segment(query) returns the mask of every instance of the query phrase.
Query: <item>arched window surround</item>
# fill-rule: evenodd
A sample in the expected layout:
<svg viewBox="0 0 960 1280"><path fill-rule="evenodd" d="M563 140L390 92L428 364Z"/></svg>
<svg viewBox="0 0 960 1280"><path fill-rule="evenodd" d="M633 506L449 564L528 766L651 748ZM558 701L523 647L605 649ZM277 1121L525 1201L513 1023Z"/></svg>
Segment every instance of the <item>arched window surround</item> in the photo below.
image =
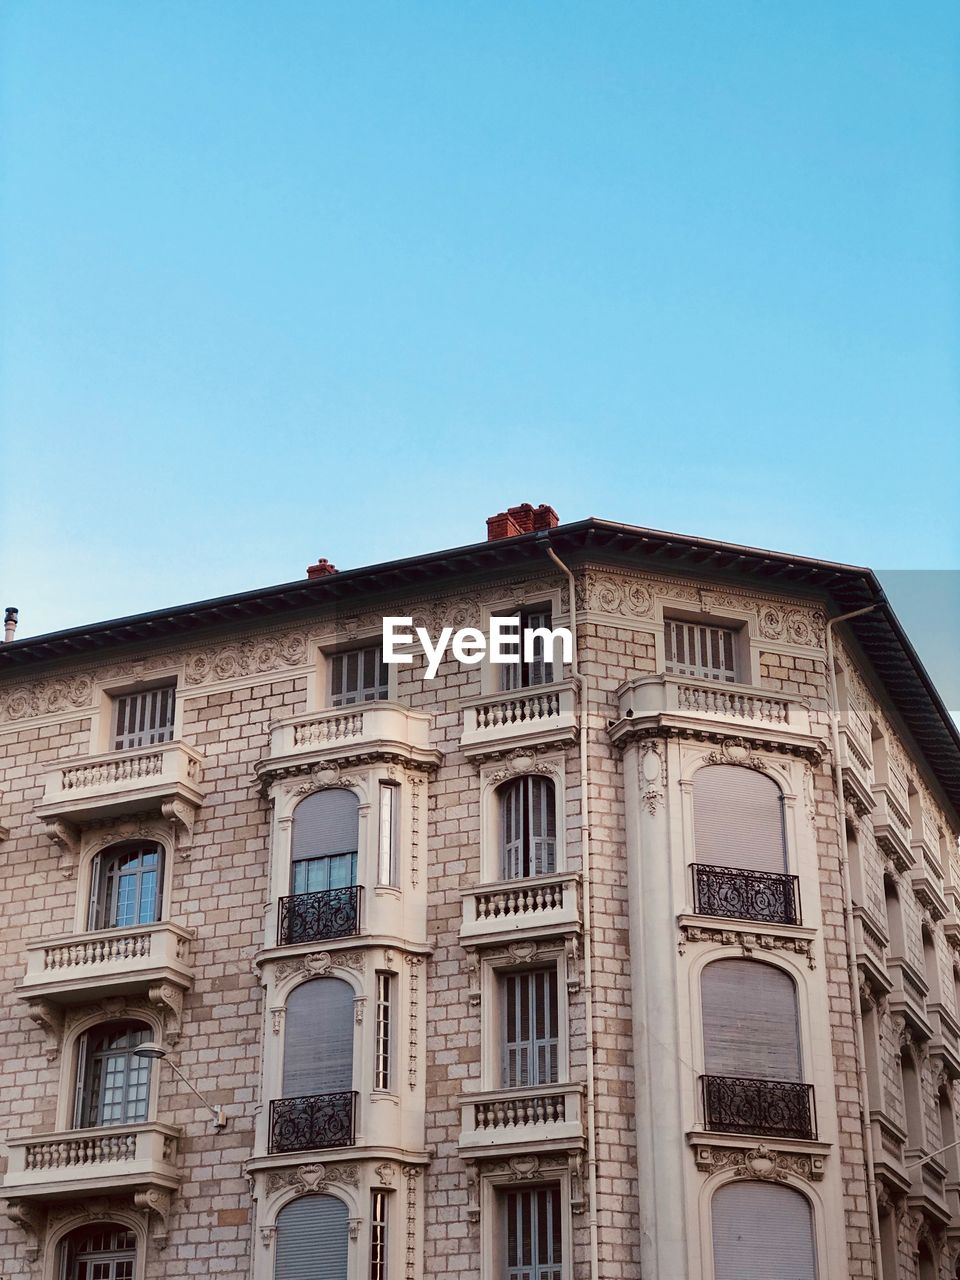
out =
<svg viewBox="0 0 960 1280"><path fill-rule="evenodd" d="M718 1193L731 1186L741 1189L749 1185L765 1186L770 1184L762 1179L739 1179L722 1174L717 1177L708 1179L701 1191L701 1212L705 1219L703 1223L702 1245L704 1266L701 1274L704 1280L716 1280L716 1272L713 1241L713 1223L714 1205ZM775 1186L795 1192L807 1203L810 1213L816 1280L823 1280L834 1271L827 1260L823 1216L823 1203L813 1186L791 1175L776 1179Z"/></svg>
<svg viewBox="0 0 960 1280"><path fill-rule="evenodd" d="M501 788L518 778L528 776L543 777L553 783L556 820L556 871L551 874L561 875L571 870L567 855L565 753L558 752L536 757L535 769L506 768L500 763L490 763L480 768L480 884L493 884L501 881Z"/></svg>
<svg viewBox="0 0 960 1280"><path fill-rule="evenodd" d="M322 1194L338 1200L346 1205L348 1213L348 1274L355 1275L354 1258L360 1233L356 1229L366 1216L361 1212L360 1192L351 1186L332 1183L324 1183ZM310 1192L301 1187L284 1189L271 1199L262 1220L260 1229L270 1243L271 1253L275 1244L278 1218L283 1209ZM272 1269L268 1275L273 1275Z"/></svg>
<svg viewBox="0 0 960 1280"><path fill-rule="evenodd" d="M160 887L156 924L168 923L171 919L172 891L176 870L176 838L171 826L158 821L138 830L137 824L118 822L110 832L92 830L82 835L76 882L77 886L74 933L85 933L89 931L90 907L95 865L99 857L115 846L133 843L142 845L155 844L161 848L163 868Z"/></svg>
<svg viewBox="0 0 960 1280"><path fill-rule="evenodd" d="M149 1038L159 1043L164 1041L163 1027L160 1018L151 1010L137 1006L129 1006L118 1013L115 1017L107 1016L101 1011L94 1012L71 1027L65 1035L60 1056L61 1065L60 1084L57 1094L56 1126L58 1131L66 1131L75 1129L76 1101L76 1088L80 1063L81 1044L85 1034L97 1028L117 1022L142 1022L149 1030ZM160 1071L155 1068L150 1072L150 1084L146 1123L155 1122L158 1116Z"/></svg>
<svg viewBox="0 0 960 1280"><path fill-rule="evenodd" d="M43 1255L42 1280L61 1280L61 1265L62 1251L69 1236L74 1232L95 1224L88 1213L80 1209L75 1215L60 1223L47 1233ZM133 1232L136 1239L136 1257L134 1269L134 1280L144 1280L149 1231L147 1216L119 1207L110 1211L110 1221Z"/></svg>

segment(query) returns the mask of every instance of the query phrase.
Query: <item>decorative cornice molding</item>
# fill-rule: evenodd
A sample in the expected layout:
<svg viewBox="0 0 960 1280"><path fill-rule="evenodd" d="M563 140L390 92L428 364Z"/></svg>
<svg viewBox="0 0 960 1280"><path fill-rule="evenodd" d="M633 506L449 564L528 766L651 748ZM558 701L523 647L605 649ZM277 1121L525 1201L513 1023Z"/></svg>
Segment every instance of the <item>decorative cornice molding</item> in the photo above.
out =
<svg viewBox="0 0 960 1280"><path fill-rule="evenodd" d="M823 1180L824 1175L825 1157L819 1154L770 1148L763 1144L750 1149L702 1144L693 1146L697 1168L710 1174L731 1169L736 1178L786 1182L793 1176L811 1182Z"/></svg>

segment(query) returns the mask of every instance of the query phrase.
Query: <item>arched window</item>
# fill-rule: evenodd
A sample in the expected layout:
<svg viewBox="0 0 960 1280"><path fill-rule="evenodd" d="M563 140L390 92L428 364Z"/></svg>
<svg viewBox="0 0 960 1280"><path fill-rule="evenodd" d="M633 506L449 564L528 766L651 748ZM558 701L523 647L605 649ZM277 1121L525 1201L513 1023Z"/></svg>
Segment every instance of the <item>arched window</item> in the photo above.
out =
<svg viewBox="0 0 960 1280"><path fill-rule="evenodd" d="M928 989L926 998L928 1004L936 1004L940 1002L940 991L939 968L935 940L932 932L928 926L924 924L921 931L924 965L924 973Z"/></svg>
<svg viewBox="0 0 960 1280"><path fill-rule="evenodd" d="M812 1137L812 1112L809 1087L803 1084L796 985L790 976L778 968L758 961L731 959L715 961L704 968L701 978L701 994L704 1055L704 1101L708 1127L723 1131L802 1137Z"/></svg>
<svg viewBox="0 0 960 1280"><path fill-rule="evenodd" d="M899 1280L899 1238L897 1217L892 1204L888 1199L886 1209L881 1209L879 1218L880 1236L881 1272L882 1280Z"/></svg>
<svg viewBox="0 0 960 1280"><path fill-rule="evenodd" d="M709 765L698 770L693 779L696 909L700 914L783 923L800 923L794 878L788 875L782 793L776 782L762 773L739 765Z"/></svg>
<svg viewBox="0 0 960 1280"><path fill-rule="evenodd" d="M153 1038L148 1025L134 1022L115 1022L97 1026L84 1033L78 1044L76 1101L76 1128L140 1123L147 1120L149 1106L151 1059L137 1057L134 1051L138 1045Z"/></svg>
<svg viewBox="0 0 960 1280"><path fill-rule="evenodd" d="M915 1061L909 1045L903 1045L900 1052L900 1072L908 1148L915 1149L922 1147L924 1140L923 1103L921 1082Z"/></svg>
<svg viewBox="0 0 960 1280"><path fill-rule="evenodd" d="M868 1091L868 1100L871 1107L881 1107L883 1102L883 1093L880 1033L876 1005L870 1000L861 1000L863 1038Z"/></svg>
<svg viewBox="0 0 960 1280"><path fill-rule="evenodd" d="M295 988L287 1001L284 1024L282 1097L271 1105L271 1151L292 1151L349 1145L353 1142L354 1120L353 1048L354 1040L354 993L349 984L339 979L326 977L309 980Z"/></svg>
<svg viewBox="0 0 960 1280"><path fill-rule="evenodd" d="M163 868L163 848L155 843L127 842L111 846L98 854L93 863L88 928L93 929L124 928L156 922L160 918Z"/></svg>
<svg viewBox="0 0 960 1280"><path fill-rule="evenodd" d="M889 876L884 878L885 908L889 941L889 948L891 957L901 959L905 956L905 948L902 909L897 888L893 880Z"/></svg>
<svg viewBox="0 0 960 1280"><path fill-rule="evenodd" d="M498 788L501 826L501 878L505 880L552 874L556 871L556 803L554 783L550 779L536 776L522 776Z"/></svg>
<svg viewBox="0 0 960 1280"><path fill-rule="evenodd" d="M923 1241L919 1246L918 1255L918 1272L919 1280L937 1280L940 1273L934 1258L932 1250L927 1242Z"/></svg>
<svg viewBox="0 0 960 1280"><path fill-rule="evenodd" d="M359 799L354 792L343 789L328 789L311 794L298 804L293 813L291 894L303 894L346 888L356 884L359 819Z"/></svg>
<svg viewBox="0 0 960 1280"><path fill-rule="evenodd" d="M276 1252L274 1280L315 1280L319 1276L325 1280L347 1280L348 1254L348 1208L343 1201L328 1195L306 1195L289 1202L277 1215Z"/></svg>
<svg viewBox="0 0 960 1280"><path fill-rule="evenodd" d="M705 766L697 771L693 780L696 861L702 863L772 873L785 873L786 863L782 792L777 784L763 773L742 766L721 764Z"/></svg>
<svg viewBox="0 0 960 1280"><path fill-rule="evenodd" d="M938 1108L941 1136L940 1146L945 1148L941 1157L947 1168L947 1184L957 1184L960 1180L960 1156L956 1144L958 1138L951 1085L942 1085L938 1094Z"/></svg>
<svg viewBox="0 0 960 1280"><path fill-rule="evenodd" d="M98 1224L71 1232L60 1246L61 1266L57 1274L67 1280L133 1280L136 1260L136 1239L134 1233L125 1227L114 1224Z"/></svg>
<svg viewBox="0 0 960 1280"><path fill-rule="evenodd" d="M818 1274L813 1219L810 1203L802 1194L789 1187L762 1181L742 1181L725 1184L718 1189L712 1199L712 1224L715 1280L816 1280Z"/></svg>

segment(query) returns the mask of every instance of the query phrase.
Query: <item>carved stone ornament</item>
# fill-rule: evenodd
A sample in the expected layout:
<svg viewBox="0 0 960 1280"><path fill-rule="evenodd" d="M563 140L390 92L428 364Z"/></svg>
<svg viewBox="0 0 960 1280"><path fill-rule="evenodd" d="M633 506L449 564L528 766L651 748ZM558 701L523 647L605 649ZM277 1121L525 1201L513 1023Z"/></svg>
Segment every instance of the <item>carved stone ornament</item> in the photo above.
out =
<svg viewBox="0 0 960 1280"><path fill-rule="evenodd" d="M775 927L748 931L719 927L703 927L682 923L679 928L678 953L684 955L688 943L707 942L730 946L738 946L744 956L750 956L756 951L782 951L805 957L809 970L814 970L816 966L812 939L778 934Z"/></svg>
<svg viewBox="0 0 960 1280"><path fill-rule="evenodd" d="M196 685L305 665L307 658L307 633L296 632L240 641L219 647L213 646L188 654L185 665L185 684Z"/></svg>
<svg viewBox="0 0 960 1280"><path fill-rule="evenodd" d="M64 1029L64 1012L62 1008L42 999L33 999L27 1003L26 1014L45 1034L44 1054L49 1062L54 1062L60 1053Z"/></svg>
<svg viewBox="0 0 960 1280"><path fill-rule="evenodd" d="M164 1039L168 1044L173 1045L177 1043L181 1035L184 993L182 989L171 983L159 983L148 988L148 1000L159 1012L163 1021Z"/></svg>
<svg viewBox="0 0 960 1280"><path fill-rule="evenodd" d="M768 1181L788 1181L791 1176L810 1181L820 1181L824 1176L824 1156L775 1150L762 1144L750 1149L706 1145L695 1147L695 1159L698 1168L705 1172L713 1173L724 1170L733 1170L735 1177Z"/></svg>
<svg viewBox="0 0 960 1280"><path fill-rule="evenodd" d="M727 764L750 768L763 772L767 772L767 764L762 758L754 754L751 744L741 737L731 737L723 740L718 750L705 757L704 764Z"/></svg>
<svg viewBox="0 0 960 1280"><path fill-rule="evenodd" d="M80 836L76 827L61 819L48 819L43 822L45 836L60 852L60 873L66 879L70 879L74 874L80 850Z"/></svg>
<svg viewBox="0 0 960 1280"><path fill-rule="evenodd" d="M659 742L650 740L640 757L638 767L641 792L641 805L651 817L655 816L664 802L666 785L666 762Z"/></svg>
<svg viewBox="0 0 960 1280"><path fill-rule="evenodd" d="M27 1239L23 1252L24 1258L30 1262L37 1261L40 1257L47 1229L47 1213L45 1207L30 1201L8 1200L5 1206L5 1211L8 1218L23 1231Z"/></svg>
<svg viewBox="0 0 960 1280"><path fill-rule="evenodd" d="M381 1186L387 1187L392 1186L397 1172L396 1166L388 1162L384 1162L374 1166L374 1171Z"/></svg>
<svg viewBox="0 0 960 1280"><path fill-rule="evenodd" d="M361 951L323 951L311 953L282 962L276 966L275 975L278 983L302 974L312 977L327 976L334 968L347 968L363 974L365 967L365 953Z"/></svg>
<svg viewBox="0 0 960 1280"><path fill-rule="evenodd" d="M366 996L354 996L354 1016L356 1025L361 1026L363 1022L366 1000Z"/></svg>
<svg viewBox="0 0 960 1280"><path fill-rule="evenodd" d="M134 1191L134 1207L147 1214L151 1229L151 1236L157 1250L162 1250L167 1246L169 1232L168 1223L172 1200L172 1194L168 1191L157 1187Z"/></svg>
<svg viewBox="0 0 960 1280"><path fill-rule="evenodd" d="M555 761L541 759L542 754L549 753L555 757L556 744L543 744L524 748L513 748L506 752L497 753L500 758L500 765L495 771L483 773L485 780L491 785L496 786L519 775L535 775L553 777L559 777L562 765Z"/></svg>
<svg viewBox="0 0 960 1280"><path fill-rule="evenodd" d="M172 823L177 834L177 843L180 850L185 852L192 846L195 820L198 810L192 805L181 799L163 801L161 805L162 816L168 821Z"/></svg>
<svg viewBox="0 0 960 1280"><path fill-rule="evenodd" d="M40 680L27 685L20 685L6 691L0 699L0 722L13 721L62 712L69 712L92 705L93 682L88 672L69 678Z"/></svg>
<svg viewBox="0 0 960 1280"><path fill-rule="evenodd" d="M267 1180L267 1194L287 1188L293 1188L299 1191L320 1194L332 1183L356 1188L359 1184L359 1166L355 1163L327 1163L317 1162L271 1172Z"/></svg>

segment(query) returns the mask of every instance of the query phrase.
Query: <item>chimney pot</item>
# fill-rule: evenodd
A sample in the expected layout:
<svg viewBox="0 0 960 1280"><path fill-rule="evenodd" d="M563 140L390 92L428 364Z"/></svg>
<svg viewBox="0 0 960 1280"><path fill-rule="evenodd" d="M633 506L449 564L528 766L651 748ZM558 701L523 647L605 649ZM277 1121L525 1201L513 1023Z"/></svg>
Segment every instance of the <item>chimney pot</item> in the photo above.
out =
<svg viewBox="0 0 960 1280"><path fill-rule="evenodd" d="M14 640L18 619L19 610L14 607L6 607L4 615L4 643L9 643Z"/></svg>
<svg viewBox="0 0 960 1280"><path fill-rule="evenodd" d="M524 533L557 527L559 518L555 510L547 504L541 504L535 508L529 502L511 508L487 519L487 540L491 541L516 536Z"/></svg>
<svg viewBox="0 0 960 1280"><path fill-rule="evenodd" d="M313 579L332 575L338 572L335 566L331 564L326 558L320 558L316 563L308 566L306 570L306 575L308 579Z"/></svg>

